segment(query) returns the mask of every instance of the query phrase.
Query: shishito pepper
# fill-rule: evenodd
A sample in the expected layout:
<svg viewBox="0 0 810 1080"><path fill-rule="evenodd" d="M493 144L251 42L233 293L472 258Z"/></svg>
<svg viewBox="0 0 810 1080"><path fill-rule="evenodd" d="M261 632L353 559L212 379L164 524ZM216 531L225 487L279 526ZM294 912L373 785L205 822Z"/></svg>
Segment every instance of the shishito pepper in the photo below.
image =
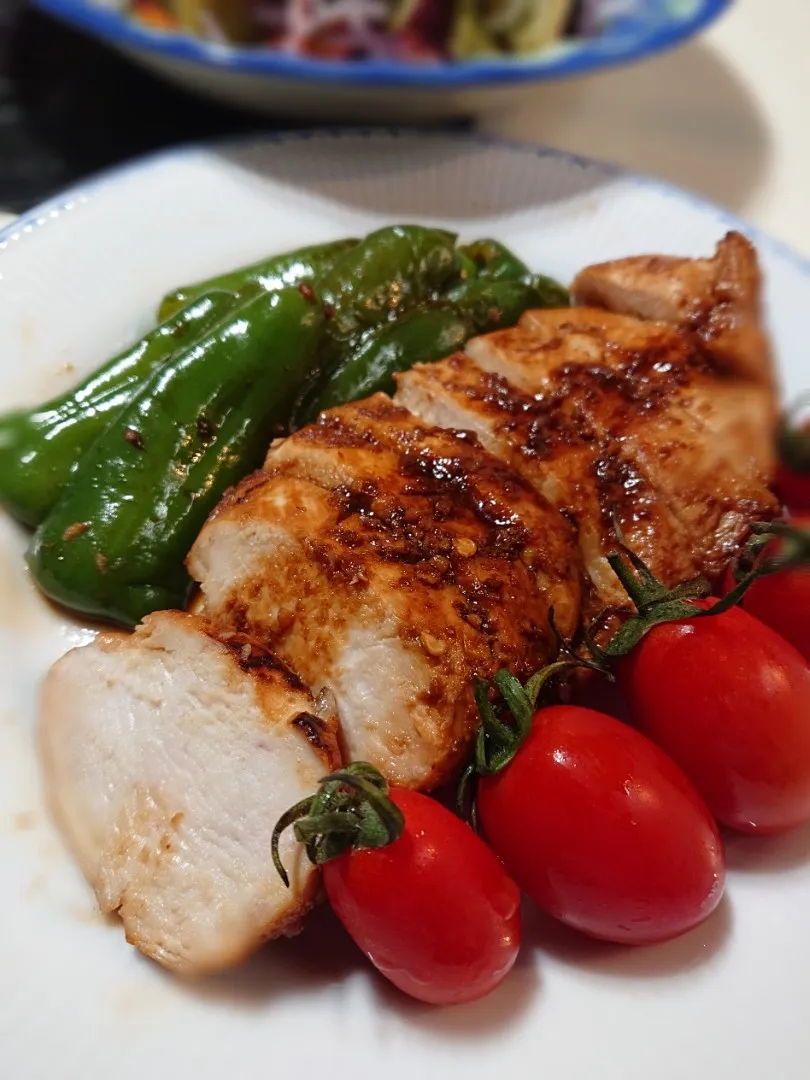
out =
<svg viewBox="0 0 810 1080"><path fill-rule="evenodd" d="M306 404L297 420L299 424L309 423L323 410L368 396L380 390L390 392L394 387L393 375L418 363L428 363L457 351L474 332L470 319L449 303L426 308L416 308L406 313L395 323L387 324L373 332L352 352L344 364L334 372Z"/></svg>
<svg viewBox="0 0 810 1080"><path fill-rule="evenodd" d="M171 316L137 343L115 357L68 392L32 410L20 410L0 417L0 503L24 524L36 526L57 502L75 465L115 412L121 409L140 383L172 354L194 342L219 321L235 302L232 294L222 291L209 291Z"/></svg>
<svg viewBox="0 0 810 1080"><path fill-rule="evenodd" d="M522 281L530 279L531 273L529 268L508 248L496 239L483 238L462 246L459 251L476 266L479 277L497 280L505 279Z"/></svg>
<svg viewBox="0 0 810 1080"><path fill-rule="evenodd" d="M329 330L333 338L343 342L369 328L391 320L404 310L437 297L459 274L459 261L454 234L441 230L409 225L378 229L336 260L332 268L316 281L317 293L331 310Z"/></svg>
<svg viewBox="0 0 810 1080"><path fill-rule="evenodd" d="M299 420L303 423L313 420L322 410L362 398L379 391L392 392L394 388L394 374L418 363L429 363L443 358L458 350L474 335L514 324L527 308L544 306L541 295L531 286L517 281L487 281L472 279L451 290L449 299L409 310L393 323L386 324L369 333L339 369L333 373L308 402Z"/></svg>
<svg viewBox="0 0 810 1080"><path fill-rule="evenodd" d="M524 312L531 308L551 308L560 306L558 294L546 287L546 278L530 274L526 281L509 279L491 280L483 278L469 280L456 285L447 292L446 297L473 320L476 332L481 333L500 328L513 326Z"/></svg>
<svg viewBox="0 0 810 1080"><path fill-rule="evenodd" d="M500 281L519 281L534 288L542 298L542 307L567 307L571 303L568 291L551 277L535 274L507 247L496 239L484 238L459 248L460 254L475 265L478 279Z"/></svg>
<svg viewBox="0 0 810 1080"><path fill-rule="evenodd" d="M271 292L306 281L313 281L326 272L339 257L357 245L358 240L351 238L302 248L282 255L275 255L203 281L184 286L166 295L161 302L158 316L163 319L202 294L214 289L222 289L233 293L253 289Z"/></svg>
<svg viewBox="0 0 810 1080"><path fill-rule="evenodd" d="M226 489L261 463L270 439L287 420L294 402L312 369L323 332L324 316L308 291L290 288L248 300L195 345L170 359L152 375L88 450L71 480L70 487L35 533L26 558L37 583L49 597L75 610L130 626L151 611L184 605L190 587L183 561L205 520Z"/></svg>

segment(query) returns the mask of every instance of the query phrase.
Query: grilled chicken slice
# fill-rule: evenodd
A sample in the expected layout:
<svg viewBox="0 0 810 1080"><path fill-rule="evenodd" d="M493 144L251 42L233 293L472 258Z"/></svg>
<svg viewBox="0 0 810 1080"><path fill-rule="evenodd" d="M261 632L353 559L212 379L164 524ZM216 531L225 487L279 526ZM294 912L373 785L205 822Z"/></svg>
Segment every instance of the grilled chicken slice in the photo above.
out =
<svg viewBox="0 0 810 1080"><path fill-rule="evenodd" d="M336 699L344 757L372 761L394 784L433 788L449 777L466 752L478 723L473 697L473 676L490 677L502 665L525 677L556 652L547 612L553 603L561 630L572 632L579 618L579 572L570 524L536 495L527 483L481 448L473 437L425 426L380 393L365 402L324 413L318 422L272 448L264 470L236 487L208 521L190 554L188 567L200 585L204 610L218 625L248 632L264 641L297 670L315 693L327 687Z"/></svg>
<svg viewBox="0 0 810 1080"><path fill-rule="evenodd" d="M739 232L730 232L719 242L713 258L693 259L659 256L642 256L626 258L587 267L577 275L572 285L572 297L577 304L603 307L614 312L634 315L646 320L658 320L695 334L721 371L747 379L771 390L774 415L777 405L775 391L775 371L762 317L761 302L761 276L755 249Z"/></svg>
<svg viewBox="0 0 810 1080"><path fill-rule="evenodd" d="M773 514L776 504L767 487L773 467L770 391L756 384L719 376L697 338L662 322L650 322L593 308L528 312L517 327L469 341L466 351L434 365L419 366L398 376L397 400L428 422L474 431L488 449L513 466L577 525L581 554L593 588L591 608L623 602L624 595L606 561L605 552L615 545L615 522L627 541L663 580L672 585L699 572L715 577L726 565L751 520Z"/></svg>
<svg viewBox="0 0 810 1080"><path fill-rule="evenodd" d="M292 879L289 891L280 881L270 859L271 831L282 812L315 790L318 779L338 763L333 719L320 719L299 678L259 646L242 635L218 636L206 620L177 611L150 615L134 634L108 633L59 659L46 678L41 702L40 747L53 813L105 912L119 912L129 941L165 966L188 976L233 966L268 938L296 932L317 891L318 876L289 830L282 838L281 855Z"/></svg>
<svg viewBox="0 0 810 1080"><path fill-rule="evenodd" d="M586 605L586 617L604 606L621 606L628 600L605 556L615 545L615 530L618 523L628 544L652 566L665 568L673 583L696 575L696 564L686 532L678 519L658 497L648 478L624 451L621 441L592 425L576 394L567 395L566 387L537 399L516 389L503 377L482 371L467 355L457 354L438 364L417 367L400 377L396 399L430 422L472 430L489 450L520 472L575 525L582 561L591 585L590 601Z"/></svg>

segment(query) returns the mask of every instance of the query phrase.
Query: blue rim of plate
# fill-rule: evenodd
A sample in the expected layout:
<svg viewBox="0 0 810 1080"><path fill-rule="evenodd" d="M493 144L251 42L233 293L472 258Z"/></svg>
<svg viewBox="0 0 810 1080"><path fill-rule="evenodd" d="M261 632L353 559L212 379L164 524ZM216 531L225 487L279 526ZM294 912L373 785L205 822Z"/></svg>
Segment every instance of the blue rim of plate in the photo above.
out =
<svg viewBox="0 0 810 1080"><path fill-rule="evenodd" d="M551 158L600 173L606 181L624 178L668 197L677 199L714 216L722 227L744 233L760 248L767 248L776 256L791 264L810 279L810 259L788 244L697 193L650 174L634 172L616 164L527 141L484 134L429 130L415 128L350 126L338 128L316 128L284 132L260 132L211 140L183 143L172 148L164 148L98 172L15 217L0 230L0 253L20 230L29 232L61 212L85 201L96 191L114 184L120 179L150 168L162 160L193 153L224 151L262 144L282 147L287 143L354 138L382 139L417 138L429 141L453 141L475 146L498 148L529 155L541 160Z"/></svg>
<svg viewBox="0 0 810 1080"><path fill-rule="evenodd" d="M597 37L566 42L529 58L480 59L453 63L419 64L393 60L326 61L283 53L269 49L233 47L196 39L187 35L151 29L96 0L34 0L35 4L48 13L119 48L234 73L312 82L450 90L457 88L515 83L570 76L638 60L673 47L700 32L724 12L733 0L635 0L634 11L614 16L605 32Z"/></svg>

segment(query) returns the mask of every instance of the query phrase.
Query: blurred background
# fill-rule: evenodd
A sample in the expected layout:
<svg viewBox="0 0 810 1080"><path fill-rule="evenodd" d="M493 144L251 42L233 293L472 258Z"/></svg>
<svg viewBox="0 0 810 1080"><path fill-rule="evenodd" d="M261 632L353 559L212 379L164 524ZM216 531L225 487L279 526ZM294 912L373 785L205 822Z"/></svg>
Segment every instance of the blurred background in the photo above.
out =
<svg viewBox="0 0 810 1080"><path fill-rule="evenodd" d="M804 0L737 0L703 33L675 49L620 68L530 85L505 104L498 94L485 95L478 115L441 121L448 125L535 141L614 161L639 171L654 173L706 195L810 254L810 212L806 198L808 158L804 101L810 99L810 74L805 54L810 34L810 5ZM132 157L174 143L297 126L293 120L246 112L181 90L142 70L101 42L20 0L0 0L0 211L20 212L84 176Z"/></svg>

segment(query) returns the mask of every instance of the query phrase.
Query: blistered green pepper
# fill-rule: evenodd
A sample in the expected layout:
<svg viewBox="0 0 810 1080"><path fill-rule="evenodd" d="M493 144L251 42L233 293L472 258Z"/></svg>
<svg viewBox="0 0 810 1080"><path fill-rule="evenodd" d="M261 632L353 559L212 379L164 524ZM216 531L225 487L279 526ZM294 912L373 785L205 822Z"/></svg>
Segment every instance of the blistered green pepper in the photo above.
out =
<svg viewBox="0 0 810 1080"><path fill-rule="evenodd" d="M461 284L450 291L448 300L412 309L394 323L384 325L366 335L344 364L321 385L316 395L308 401L300 419L302 423L311 422L322 410L362 398L378 391L392 392L395 387L393 375L418 363L429 363L443 358L462 348L470 337L505 326L513 325L526 309L543 305L541 298L532 286L516 281L483 281L474 279Z"/></svg>
<svg viewBox="0 0 810 1080"><path fill-rule="evenodd" d="M171 358L149 378L91 446L72 477L70 487L36 531L26 558L37 583L48 596L74 610L130 626L153 610L183 606L190 584L183 562L195 538L225 489L261 463L271 438L281 430L313 366L324 328L323 310L298 288L290 288L250 299L193 346Z"/></svg>
<svg viewBox="0 0 810 1080"><path fill-rule="evenodd" d="M531 272L526 264L521 260L508 248L497 240L485 238L460 247L460 251L476 266L478 276L486 279L499 280L505 279L523 281L531 278Z"/></svg>
<svg viewBox="0 0 810 1080"><path fill-rule="evenodd" d="M370 333L350 355L345 363L332 374L313 399L309 400L299 422L310 423L322 410L362 398L378 391L391 392L394 388L393 374L419 363L431 362L458 350L474 332L471 321L451 304L446 303L427 308L416 308L402 316L397 322L385 325Z"/></svg>
<svg viewBox="0 0 810 1080"><path fill-rule="evenodd" d="M530 275L527 281L504 279L500 280L474 279L456 285L447 292L447 299L459 305L473 317L480 332L514 325L525 311L531 308L553 308L561 306L559 287L551 288L546 284L550 280L538 275ZM566 301L568 295L563 291Z"/></svg>
<svg viewBox="0 0 810 1080"><path fill-rule="evenodd" d="M478 277L485 280L502 281L519 281L534 288L543 300L537 306L552 308L570 306L570 297L568 291L551 277L535 274L507 247L499 241L485 237L459 249L461 255L468 259L475 265Z"/></svg>
<svg viewBox="0 0 810 1080"><path fill-rule="evenodd" d="M305 247L288 253L269 257L254 263L194 284L184 286L166 295L161 302L158 316L164 318L201 294L215 288L235 292L256 289L274 291L306 281L313 281L329 269L336 259L358 243L357 239L345 239L328 243Z"/></svg>
<svg viewBox="0 0 810 1080"><path fill-rule="evenodd" d="M169 356L199 338L219 320L234 303L233 295L222 291L210 291L175 313L141 340L97 370L70 391L32 410L20 410L0 417L0 501L10 513L27 525L36 526L58 500L74 466L114 413L122 407L145 377Z"/></svg>
<svg viewBox="0 0 810 1080"><path fill-rule="evenodd" d="M331 336L341 342L352 338L362 331L390 320L409 308L434 298L459 276L459 263L454 234L441 230L408 225L383 228L370 234L355 247L337 259L331 269L316 281L318 294L331 310L329 329Z"/></svg>

